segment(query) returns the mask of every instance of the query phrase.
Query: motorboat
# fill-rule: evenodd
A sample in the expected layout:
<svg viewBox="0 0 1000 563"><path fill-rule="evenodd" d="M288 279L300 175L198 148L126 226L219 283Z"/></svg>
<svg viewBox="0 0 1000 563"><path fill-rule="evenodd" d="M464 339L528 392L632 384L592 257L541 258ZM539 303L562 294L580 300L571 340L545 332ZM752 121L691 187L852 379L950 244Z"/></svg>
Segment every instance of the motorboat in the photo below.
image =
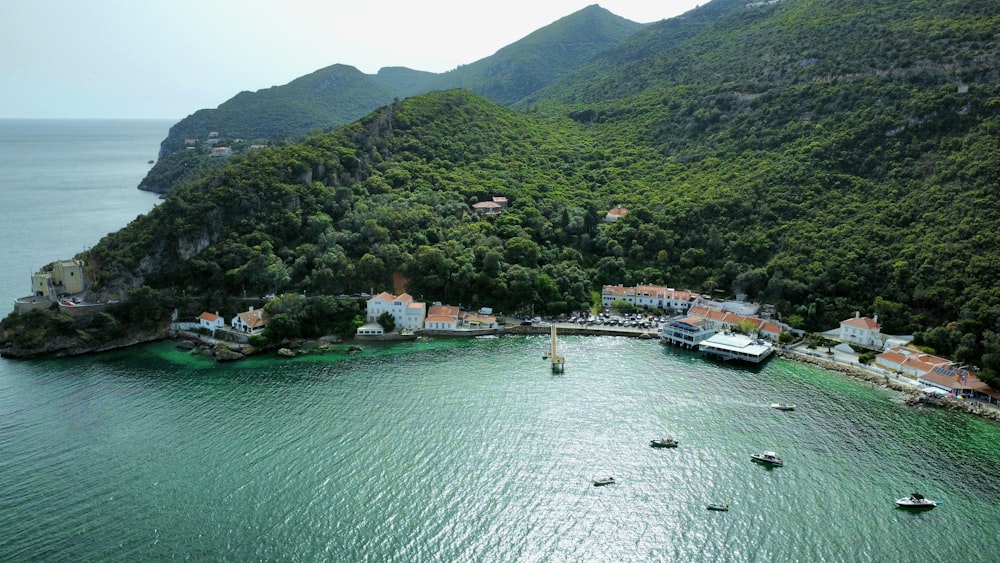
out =
<svg viewBox="0 0 1000 563"><path fill-rule="evenodd" d="M709 503L706 508L711 511L728 511L729 507L728 503Z"/></svg>
<svg viewBox="0 0 1000 563"><path fill-rule="evenodd" d="M936 507L939 503L935 500L929 499L918 493L912 493L906 497L900 498L895 501L897 506L904 508L921 509L927 509Z"/></svg>
<svg viewBox="0 0 1000 563"><path fill-rule="evenodd" d="M751 454L752 461L771 466L783 466L784 464L783 460L773 451L767 451L757 454Z"/></svg>
<svg viewBox="0 0 1000 563"><path fill-rule="evenodd" d="M678 441L673 438L663 438L661 439L654 439L650 441L650 446L656 448L674 448L678 446Z"/></svg>
<svg viewBox="0 0 1000 563"><path fill-rule="evenodd" d="M773 403L769 406L774 409L784 411L791 411L795 410L795 404L791 403Z"/></svg>
<svg viewBox="0 0 1000 563"><path fill-rule="evenodd" d="M595 487L613 484L616 482L613 476L608 476L593 480L593 484Z"/></svg>

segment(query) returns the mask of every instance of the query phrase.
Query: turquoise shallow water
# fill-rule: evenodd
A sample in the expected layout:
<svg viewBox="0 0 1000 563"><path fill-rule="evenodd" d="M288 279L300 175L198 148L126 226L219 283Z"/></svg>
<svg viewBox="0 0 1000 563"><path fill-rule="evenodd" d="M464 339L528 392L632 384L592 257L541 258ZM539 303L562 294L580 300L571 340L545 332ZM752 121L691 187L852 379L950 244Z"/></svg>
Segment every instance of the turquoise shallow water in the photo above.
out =
<svg viewBox="0 0 1000 563"><path fill-rule="evenodd" d="M717 363L649 341L612 337L565 337L566 374L553 376L545 359L547 338L507 337L492 340L429 340L368 347L358 356L337 352L294 359L255 358L236 364L215 364L163 343L118 353L65 361L2 362L0 374L0 560L560 561L994 561L1000 559L997 499L1000 495L1000 427L954 413L907 408L896 394L814 368L777 359L755 370ZM945 502L931 512L913 513L895 509L893 500L914 490ZM769 469L750 463L749 453L773 448L786 460L786 467ZM648 440L670 434L681 441L678 449L650 449ZM612 473L619 483L597 489L590 479ZM796 402L796 412L779 412L768 407L771 401ZM729 502L729 513L705 511L711 501Z"/></svg>

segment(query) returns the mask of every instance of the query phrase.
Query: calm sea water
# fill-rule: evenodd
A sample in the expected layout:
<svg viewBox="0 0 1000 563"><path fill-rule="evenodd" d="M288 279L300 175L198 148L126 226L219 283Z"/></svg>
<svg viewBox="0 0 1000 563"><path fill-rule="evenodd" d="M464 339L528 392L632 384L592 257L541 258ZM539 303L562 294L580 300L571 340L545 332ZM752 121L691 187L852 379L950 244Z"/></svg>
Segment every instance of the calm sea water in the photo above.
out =
<svg viewBox="0 0 1000 563"><path fill-rule="evenodd" d="M157 195L135 189L151 166L148 161L157 159L159 145L172 123L164 120L76 120L0 119L0 245L3 261L0 271L0 307L12 306L13 300L31 292L30 275L52 261L69 258L95 244L107 233L118 230L139 215L147 212L158 202Z"/></svg>
<svg viewBox="0 0 1000 563"><path fill-rule="evenodd" d="M0 361L0 561L543 561L1000 561L1000 426L971 417L904 406L898 394L778 358L755 370L717 363L652 342L613 337L564 337L559 351L567 357L566 374L554 376L543 358L549 342L536 336L495 339L428 339L389 345L366 345L363 354L349 355L338 349L292 359L252 358L236 364L218 364L165 343L84 358L26 362ZM917 513L895 509L893 499L915 491L943 501L939 508ZM128 181L89 192L83 199L127 197L144 171L142 165ZM749 454L773 449L786 459L786 467L770 469L750 463ZM74 224L89 204L53 208L53 223ZM55 249L54 260L100 238L92 231ZM669 435L681 440L678 449L652 450L648 440ZM138 206L120 208L119 227L143 210ZM768 406L773 401L796 402L796 412L778 412ZM708 502L729 502L730 512L705 511ZM614 475L619 483L597 488L592 478ZM45 262L32 257L15 266L29 271ZM20 236L4 220L4 237ZM152 155L165 125L146 149Z"/></svg>

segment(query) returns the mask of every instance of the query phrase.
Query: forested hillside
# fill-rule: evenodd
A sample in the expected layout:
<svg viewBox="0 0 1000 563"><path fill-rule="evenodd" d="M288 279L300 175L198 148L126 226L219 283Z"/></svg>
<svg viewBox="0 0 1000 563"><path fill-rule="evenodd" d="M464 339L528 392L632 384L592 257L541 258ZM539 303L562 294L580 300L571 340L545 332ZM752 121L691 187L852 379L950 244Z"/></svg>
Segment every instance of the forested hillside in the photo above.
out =
<svg viewBox="0 0 1000 563"><path fill-rule="evenodd" d="M720 290L771 303L786 321L805 330L829 329L856 311L878 315L886 333L910 333L935 352L1000 373L1000 233L1000 114L998 2L856 1L821 3L800 0L747 4L716 0L680 20L650 24L610 51L511 109L465 91L438 92L393 103L338 131L234 160L167 198L154 210L83 255L98 286L115 295L145 285L166 303L192 311L223 309L236 296L296 291L327 295L389 289L393 274L402 275L417 298L513 311L526 307L556 313L587 305L602 283L651 283L702 291ZM507 197L511 205L497 217L478 216L470 205L496 196ZM604 222L606 210L619 204L631 211L617 222Z"/></svg>
<svg viewBox="0 0 1000 563"><path fill-rule="evenodd" d="M640 167L653 189L637 191L627 204L649 209L659 229L682 234L678 245L667 247L667 276L700 287L719 287L776 303L796 325L811 329L830 327L856 309L878 314L888 333L917 333L918 340L962 361L978 361L986 350L995 348L1000 296L995 283L1000 245L997 235L1000 147L998 143L1000 2L854 2L820 3L786 0L732 9L690 40L677 41L676 27L656 24L554 85L531 96L517 107L542 114L567 115L586 127L603 147L617 147L633 175ZM635 231L617 239L641 263L664 245Z"/></svg>
<svg viewBox="0 0 1000 563"><path fill-rule="evenodd" d="M159 160L139 185L141 189L165 194L202 173L223 166L225 161L208 156L212 146L229 146L237 154L246 152L251 144L279 144L302 140L308 134L343 126L394 100L432 91L461 87L508 105L549 84L640 29L642 25L617 16L595 4L567 16L502 49L492 56L439 74L398 67L383 68L375 75L367 75L351 66L340 64L321 69L284 85L252 92L241 92L215 109L202 109L175 124L161 145ZM211 146L206 138L212 130L221 135ZM186 139L197 140L194 145L184 143Z"/></svg>

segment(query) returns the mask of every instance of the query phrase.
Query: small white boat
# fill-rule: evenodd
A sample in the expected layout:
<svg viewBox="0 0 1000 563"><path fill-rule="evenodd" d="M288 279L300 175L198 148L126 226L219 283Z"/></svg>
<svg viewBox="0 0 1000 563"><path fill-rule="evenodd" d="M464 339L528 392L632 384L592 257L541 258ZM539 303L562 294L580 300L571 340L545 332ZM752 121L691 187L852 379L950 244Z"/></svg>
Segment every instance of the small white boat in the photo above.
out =
<svg viewBox="0 0 1000 563"><path fill-rule="evenodd" d="M613 476L608 476L593 480L593 484L595 487L613 484L616 482Z"/></svg>
<svg viewBox="0 0 1000 563"><path fill-rule="evenodd" d="M900 498L895 501L897 506L904 508L923 509L935 508L938 504L936 500L929 499L918 493L913 493L906 497Z"/></svg>
<svg viewBox="0 0 1000 563"><path fill-rule="evenodd" d="M777 466L783 466L784 464L783 460L773 451L766 451L759 454L751 454L751 460L766 465Z"/></svg>
<svg viewBox="0 0 1000 563"><path fill-rule="evenodd" d="M728 511L729 507L728 503L709 503L706 508L711 511Z"/></svg>
<svg viewBox="0 0 1000 563"><path fill-rule="evenodd" d="M784 411L791 411L795 410L796 405L792 403L773 403L769 406L774 409Z"/></svg>

